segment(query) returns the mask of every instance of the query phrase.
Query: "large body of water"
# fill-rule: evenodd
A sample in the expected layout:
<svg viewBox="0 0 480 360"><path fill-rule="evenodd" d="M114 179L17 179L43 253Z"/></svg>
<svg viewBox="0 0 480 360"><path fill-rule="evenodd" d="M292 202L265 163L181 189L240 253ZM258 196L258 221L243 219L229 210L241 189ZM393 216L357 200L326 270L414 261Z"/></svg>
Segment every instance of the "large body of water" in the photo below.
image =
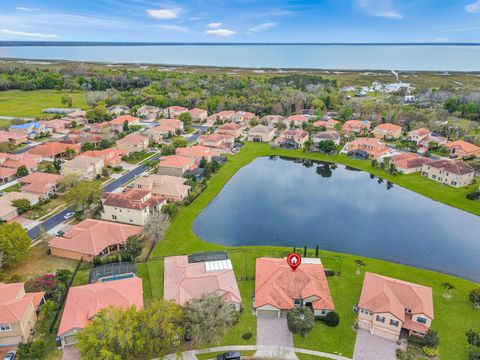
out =
<svg viewBox="0 0 480 360"><path fill-rule="evenodd" d="M193 231L204 240L232 246L249 245L277 245L301 248L305 245L312 249L318 244L321 249L361 255L438 271L480 282L480 217L445 205L398 186L371 177L368 173L349 169L341 165L334 168L328 165L310 162L310 167L292 160L276 158L260 158L238 171L193 223Z"/></svg>
<svg viewBox="0 0 480 360"><path fill-rule="evenodd" d="M217 45L165 45L143 46L0 46L0 58L16 58L50 60L91 61L111 63L141 63L179 65L257 68L309 68L313 69L388 70L437 71L480 71L480 46L470 45L305 45Z"/></svg>

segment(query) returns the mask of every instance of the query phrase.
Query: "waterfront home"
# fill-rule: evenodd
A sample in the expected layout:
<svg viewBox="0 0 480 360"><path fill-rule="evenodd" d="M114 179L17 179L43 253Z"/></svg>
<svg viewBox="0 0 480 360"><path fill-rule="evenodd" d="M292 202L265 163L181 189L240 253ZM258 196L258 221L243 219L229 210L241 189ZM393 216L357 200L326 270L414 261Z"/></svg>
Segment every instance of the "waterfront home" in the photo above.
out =
<svg viewBox="0 0 480 360"><path fill-rule="evenodd" d="M146 134L152 142L159 143L163 141L169 137L175 136L177 128L173 126L169 125L159 125L154 127L150 128L144 132L145 136Z"/></svg>
<svg viewBox="0 0 480 360"><path fill-rule="evenodd" d="M61 174L64 176L72 175L76 177L81 179L92 180L101 175L103 169L105 165L103 159L98 157L81 156L77 156L77 157L62 164Z"/></svg>
<svg viewBox="0 0 480 360"><path fill-rule="evenodd" d="M376 138L381 139L397 139L401 137L402 135L402 127L391 123L386 123L378 125L374 128L373 133Z"/></svg>
<svg viewBox="0 0 480 360"><path fill-rule="evenodd" d="M449 149L451 158L463 158L476 157L480 157L480 147L470 143L462 140L457 141L449 142L444 145Z"/></svg>
<svg viewBox="0 0 480 360"><path fill-rule="evenodd" d="M151 174L147 176L141 177L134 181L132 185L133 189L140 189L150 191L155 196L166 198L167 200L174 201L181 201L187 197L191 186L185 185L188 179L181 177L175 176Z"/></svg>
<svg viewBox="0 0 480 360"><path fill-rule="evenodd" d="M13 192L8 192L4 195L0 197L0 220L8 221L19 215L17 207L13 206L12 202L15 200L24 199L28 200L29 204L32 206L38 203L40 198L38 195L23 193L12 191Z"/></svg>
<svg viewBox="0 0 480 360"><path fill-rule="evenodd" d="M165 109L164 110L164 117L175 119L176 119L183 113L184 113L188 112L188 108L180 106L171 106Z"/></svg>
<svg viewBox="0 0 480 360"><path fill-rule="evenodd" d="M317 127L322 127L326 129L327 130L336 130L337 124L341 123L340 122L336 120L332 119L327 119L329 120L321 120L313 122L313 126L319 128Z"/></svg>
<svg viewBox="0 0 480 360"><path fill-rule="evenodd" d="M46 199L53 195L56 191L58 187L60 181L63 177L61 175L39 172L35 172L19 179L19 183L23 184L20 189L21 192L40 196L41 199Z"/></svg>
<svg viewBox="0 0 480 360"><path fill-rule="evenodd" d="M397 170L401 173L405 174L409 174L421 171L424 164L426 164L432 161L431 159L424 157L418 155L413 153L403 153L392 156L391 160Z"/></svg>
<svg viewBox="0 0 480 360"><path fill-rule="evenodd" d="M305 115L291 115L293 116L289 116L285 121L289 127L293 128L294 127L302 127L304 123L308 123L309 120L308 119Z"/></svg>
<svg viewBox="0 0 480 360"><path fill-rule="evenodd" d="M370 121L366 120L348 120L343 124L342 128L342 132L347 135L358 134L365 134L369 132L371 124Z"/></svg>
<svg viewBox="0 0 480 360"><path fill-rule="evenodd" d="M229 135L214 133L216 134L203 135L198 138L198 144L204 146L210 147L216 149L218 149L221 153L225 153L230 152L233 146L234 142L234 137Z"/></svg>
<svg viewBox="0 0 480 360"><path fill-rule="evenodd" d="M422 169L422 175L430 179L434 180L443 184L455 187L460 187L469 185L474 182L475 175L475 171L471 166L460 160L450 160L440 159L423 164Z"/></svg>
<svg viewBox="0 0 480 360"><path fill-rule="evenodd" d="M199 164L203 157L207 162L210 162L214 156L219 156L220 152L207 146L196 145L191 147L179 148L176 149L176 155L194 158L196 163Z"/></svg>
<svg viewBox="0 0 480 360"><path fill-rule="evenodd" d="M184 255L180 256L165 257L164 262L164 299L171 300L182 306L194 299L197 299L207 294L215 294L222 297L225 302L232 305L238 310L240 310L242 300L233 269L231 261L224 255L219 260L209 259L197 259L195 255L191 256Z"/></svg>
<svg viewBox="0 0 480 360"><path fill-rule="evenodd" d="M15 346L21 343L27 343L33 332L34 327L37 321L37 316L40 310L40 306L44 301L44 292L38 292L26 293L24 283L13 283L7 284L0 281L0 347Z"/></svg>
<svg viewBox="0 0 480 360"><path fill-rule="evenodd" d="M184 127L184 123L177 119L169 118L167 119L162 119L158 120L158 124L160 125L174 127L176 131L178 129L183 131Z"/></svg>
<svg viewBox="0 0 480 360"><path fill-rule="evenodd" d="M268 127L264 125L260 124L249 129L248 134L248 141L259 142L267 142L267 143L272 141L275 135L275 129L272 127Z"/></svg>
<svg viewBox="0 0 480 360"><path fill-rule="evenodd" d="M238 111L231 117L232 122L240 124L244 126L248 126L250 122L255 116L255 114L251 112L239 111Z"/></svg>
<svg viewBox="0 0 480 360"><path fill-rule="evenodd" d="M126 123L130 126L135 126L140 124L140 121L138 117L134 117L129 115L122 115L108 122L108 124L111 130L117 133L119 133L123 132L124 126L125 122Z"/></svg>
<svg viewBox="0 0 480 360"><path fill-rule="evenodd" d="M267 115L261 118L261 123L266 125L267 127L274 128L276 124L281 123L288 125L285 120L286 120L286 117L279 115Z"/></svg>
<svg viewBox="0 0 480 360"><path fill-rule="evenodd" d="M389 148L381 141L375 138L359 138L346 144L342 151L351 157L363 158L363 156L358 156L364 153L367 154L367 158L373 160L378 160L383 157L388 156L394 155L394 152Z"/></svg>
<svg viewBox="0 0 480 360"><path fill-rule="evenodd" d="M360 328L368 330L373 334L390 340L395 341L399 339L402 329L406 330L409 336L423 337L427 332L434 318L432 288L387 277L372 273L366 271L361 293L358 308L358 324Z"/></svg>
<svg viewBox="0 0 480 360"><path fill-rule="evenodd" d="M122 157L126 155L126 151L120 149L112 148L107 148L102 150L98 150L86 151L78 156L85 157L91 157L101 159L103 160L105 166L112 166L112 167L120 165L122 162Z"/></svg>
<svg viewBox="0 0 480 360"><path fill-rule="evenodd" d="M106 192L101 195L101 200L103 208L101 215L101 219L117 222L126 223L143 226L150 220L150 215L160 211L162 206L166 203L166 199L162 197L154 196L150 191L136 188L137 189L128 189L120 193L116 193Z"/></svg>
<svg viewBox="0 0 480 360"><path fill-rule="evenodd" d="M306 131L298 129L288 129L283 131L280 135L275 141L280 147L287 148L296 149L304 146L305 142L309 139L309 135Z"/></svg>
<svg viewBox="0 0 480 360"><path fill-rule="evenodd" d="M314 312L315 316L324 316L329 312L334 310L334 306L325 274L324 268L319 259L311 259L303 258L300 266L294 271L290 267L285 259L281 258L269 258L263 257L256 259L255 293L254 304L254 309L256 317L263 317L276 318L286 316L287 312L297 307L304 306L311 308Z"/></svg>
<svg viewBox="0 0 480 360"><path fill-rule="evenodd" d="M115 105L117 106L108 107L107 110L110 115L115 116L120 116L131 113L129 107L125 106Z"/></svg>
<svg viewBox="0 0 480 360"><path fill-rule="evenodd" d="M202 123L206 121L208 117L208 111L204 109L196 108L194 108L188 111L191 116L193 122L200 123Z"/></svg>
<svg viewBox="0 0 480 360"><path fill-rule="evenodd" d="M16 177L17 170L12 168L2 167L0 167L0 183L4 184L14 180Z"/></svg>
<svg viewBox="0 0 480 360"><path fill-rule="evenodd" d="M57 158L66 158L68 151L72 151L74 153L79 153L81 149L81 146L77 144L69 144L58 142L45 142L47 143L40 144L28 150L29 155L30 154L38 155L44 158L50 159Z"/></svg>
<svg viewBox="0 0 480 360"><path fill-rule="evenodd" d="M143 232L143 227L92 219L86 219L75 225L62 236L53 238L49 243L49 247L51 251L52 255L76 260L92 261L93 257L98 256L103 256L122 250L127 239L132 236L138 236Z"/></svg>
<svg viewBox="0 0 480 360"><path fill-rule="evenodd" d="M335 131L324 131L315 134L312 139L313 143L318 146L319 143L321 142L330 140L331 142L332 140L335 145L340 145L341 136Z"/></svg>
<svg viewBox="0 0 480 360"><path fill-rule="evenodd" d="M228 123L223 124L217 128L216 133L219 134L229 135L235 138L239 138L242 134L244 128L245 127L239 124L230 122Z"/></svg>
<svg viewBox="0 0 480 360"><path fill-rule="evenodd" d="M117 140L116 145L117 149L123 150L128 154L134 152L147 151L149 144L149 137L145 136L138 133L132 133L119 140Z"/></svg>
<svg viewBox="0 0 480 360"><path fill-rule="evenodd" d="M172 176L183 177L187 170L192 170L197 167L197 165L194 158L190 157L175 155L161 157L161 158L157 168L159 175L168 175Z"/></svg>
<svg viewBox="0 0 480 360"><path fill-rule="evenodd" d="M71 125L69 122L61 119L52 119L54 120L44 121L39 121L47 130L48 133L59 132L65 131L64 130Z"/></svg>
<svg viewBox="0 0 480 360"><path fill-rule="evenodd" d="M136 115L141 119L142 119L146 121L153 121L162 114L163 114L163 109L161 109L155 106L145 105L144 105L137 109Z"/></svg>
<svg viewBox="0 0 480 360"><path fill-rule="evenodd" d="M80 333L95 317L100 310L112 307L122 308L124 311L132 307L138 310L143 309L143 292L142 279L137 277L131 277L112 281L98 282L86 285L70 287L62 314L61 320L57 335L60 339L62 346L71 345L77 343L76 334Z"/></svg>
<svg viewBox="0 0 480 360"><path fill-rule="evenodd" d="M48 135L50 131L45 127L45 125L40 122L28 122L23 124L11 125L9 128L9 132L21 134L26 136L31 139L34 139L41 135Z"/></svg>
<svg viewBox="0 0 480 360"><path fill-rule="evenodd" d="M9 143L15 145L19 145L28 141L28 136L25 134L13 132L3 131L0 130L0 143Z"/></svg>
<svg viewBox="0 0 480 360"><path fill-rule="evenodd" d="M42 160L42 156L27 153L13 154L0 153L0 165L5 168L9 168L17 170L20 166L25 166L29 172L33 172L37 170L39 164Z"/></svg>

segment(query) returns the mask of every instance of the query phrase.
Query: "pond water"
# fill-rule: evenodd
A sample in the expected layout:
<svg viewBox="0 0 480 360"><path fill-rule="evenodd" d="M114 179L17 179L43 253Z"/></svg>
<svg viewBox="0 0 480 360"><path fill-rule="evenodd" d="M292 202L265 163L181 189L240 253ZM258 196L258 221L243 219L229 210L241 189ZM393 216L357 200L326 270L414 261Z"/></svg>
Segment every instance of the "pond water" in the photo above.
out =
<svg viewBox="0 0 480 360"><path fill-rule="evenodd" d="M235 246L246 245L277 245L301 248L305 245L313 249L318 244L321 249L361 255L438 271L480 282L480 217L448 206L372 176L366 172L354 170L344 166L273 157L263 157L239 170L197 218L193 225L194 232L206 241Z"/></svg>

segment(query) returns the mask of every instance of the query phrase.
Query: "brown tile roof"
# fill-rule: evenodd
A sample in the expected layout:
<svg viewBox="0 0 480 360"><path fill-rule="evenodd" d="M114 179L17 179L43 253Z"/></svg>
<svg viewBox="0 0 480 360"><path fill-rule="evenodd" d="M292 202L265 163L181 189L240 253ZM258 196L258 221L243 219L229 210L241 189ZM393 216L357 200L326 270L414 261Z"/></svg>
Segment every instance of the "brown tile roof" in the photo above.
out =
<svg viewBox="0 0 480 360"><path fill-rule="evenodd" d="M52 156L57 156L66 152L67 149L70 148L76 152L80 152L81 146L74 144L68 144L57 142L46 142L46 143L38 145L29 150L28 153L33 154L40 155L45 157Z"/></svg>
<svg viewBox="0 0 480 360"><path fill-rule="evenodd" d="M475 171L471 166L460 160L455 161L449 160L436 160L428 163L428 165L439 169L443 169L451 173L457 174L458 175L462 175L469 174Z"/></svg>
<svg viewBox="0 0 480 360"><path fill-rule="evenodd" d="M106 192L101 195L103 205L117 207L126 208L136 210L142 210L149 207L153 206L155 207L167 201L163 198L154 196L149 196L151 191L147 190L135 189L131 189L121 193L114 193Z"/></svg>
<svg viewBox="0 0 480 360"><path fill-rule="evenodd" d="M449 148L459 147L460 148L467 153L469 153L480 152L480 147L477 146L468 142L460 140L457 141L449 142L448 143L444 145Z"/></svg>

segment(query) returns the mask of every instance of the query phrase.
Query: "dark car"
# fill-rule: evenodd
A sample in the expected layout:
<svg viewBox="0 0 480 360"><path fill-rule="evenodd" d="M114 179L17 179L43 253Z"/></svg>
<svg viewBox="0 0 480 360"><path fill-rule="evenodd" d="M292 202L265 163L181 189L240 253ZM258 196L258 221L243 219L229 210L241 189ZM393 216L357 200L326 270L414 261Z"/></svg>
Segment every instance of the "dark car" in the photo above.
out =
<svg viewBox="0 0 480 360"><path fill-rule="evenodd" d="M5 355L4 360L12 360L16 359L16 351L11 351L9 352Z"/></svg>
<svg viewBox="0 0 480 360"><path fill-rule="evenodd" d="M221 354L217 355L217 360L241 360L241 356L239 352L228 352Z"/></svg>

